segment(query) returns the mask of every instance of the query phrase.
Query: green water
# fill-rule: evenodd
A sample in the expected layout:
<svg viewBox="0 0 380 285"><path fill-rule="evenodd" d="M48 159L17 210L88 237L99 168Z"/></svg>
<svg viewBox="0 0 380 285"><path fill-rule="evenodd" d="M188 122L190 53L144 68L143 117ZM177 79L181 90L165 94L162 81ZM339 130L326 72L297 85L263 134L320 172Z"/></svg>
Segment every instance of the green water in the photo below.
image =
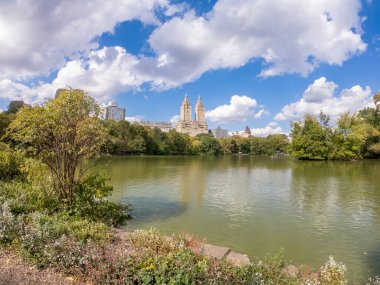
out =
<svg viewBox="0 0 380 285"><path fill-rule="evenodd" d="M112 199L120 202L133 204L133 219L127 227L132 228L145 228L156 227L165 233L180 232L189 232L207 238L208 242L229 247L235 251L245 253L251 256L263 257L267 253L275 254L281 248L285 248L285 258L295 263L311 264L316 269L332 255L349 266L349 279L359 281L380 273L380 161L372 160L352 162L321 162L299 161L286 157L277 158L246 156L198 157L151 157L142 156L138 157L108 158L100 161L97 170L108 174L115 189Z"/></svg>

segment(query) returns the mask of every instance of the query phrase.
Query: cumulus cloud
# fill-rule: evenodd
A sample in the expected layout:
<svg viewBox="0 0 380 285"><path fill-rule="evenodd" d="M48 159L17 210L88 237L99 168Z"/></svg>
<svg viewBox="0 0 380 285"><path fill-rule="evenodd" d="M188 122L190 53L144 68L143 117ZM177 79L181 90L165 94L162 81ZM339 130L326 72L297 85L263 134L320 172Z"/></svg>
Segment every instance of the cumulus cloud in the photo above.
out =
<svg viewBox="0 0 380 285"><path fill-rule="evenodd" d="M96 0L84 3L80 1L70 0L24 0L22 1L0 1L0 42L1 46L0 53L0 78L21 79L31 76L46 74L52 70L64 66L67 58L74 59L83 54L87 54L91 50L95 49L99 46L95 38L106 32L113 32L115 25L120 22L134 19L138 19L147 24L159 24L154 12L157 7L173 10L168 0L114 0L110 1Z"/></svg>
<svg viewBox="0 0 380 285"><path fill-rule="evenodd" d="M308 74L321 63L339 65L352 56L365 50L366 45L361 38L360 0L294 0L272 1L250 0L218 0L209 14L198 16L184 4L172 5L169 0L115 0L109 1L95 0L88 4L72 0L27 0L23 1L1 1L0 6L0 45L0 97L9 98L14 95L27 101L38 100L51 96L55 93L55 89L66 85L84 89L101 101L106 101L118 94L131 89L138 90L143 83L150 83L154 89L162 90L175 87L193 81L207 71L226 68L239 68L254 59L260 59L264 64L261 76L269 76L290 73ZM139 19L144 23L157 25L148 40L153 56L130 55L122 47L107 47L99 49L97 40L104 32L113 32L116 24L133 19ZM21 84L26 79L49 73L53 70L58 70L57 77L51 82L43 82L33 86ZM155 12L161 9L169 19L164 23L159 23ZM1 86L8 86L7 92L1 92ZM313 100L312 93L307 100Z"/></svg>
<svg viewBox="0 0 380 285"><path fill-rule="evenodd" d="M170 118L170 122L172 125L176 125L180 120L180 115L175 115Z"/></svg>
<svg viewBox="0 0 380 285"><path fill-rule="evenodd" d="M135 116L133 116L125 117L125 120L132 123L139 122L143 121L143 116L137 115Z"/></svg>
<svg viewBox="0 0 380 285"><path fill-rule="evenodd" d="M240 122L245 121L248 119L260 118L265 112L265 110L259 107L255 99L246 96L232 95L231 99L229 104L219 106L212 110L206 112L206 118L213 122L218 123L225 123Z"/></svg>
<svg viewBox="0 0 380 285"><path fill-rule="evenodd" d="M359 13L361 6L359 0L294 0L272 1L250 0L219 0L210 13L204 16L198 16L192 11L187 12L183 17L176 17L158 27L149 38L149 42L152 48L157 54L156 58L143 58L139 64L139 71L153 81L153 85L159 89L171 88L196 79L202 74L209 70L224 68L239 68L254 58L261 59L265 62L261 75L265 77L288 73L308 74L321 63L326 63L332 65L340 65L354 54L363 52L366 48L366 44L361 40L361 20Z"/></svg>
<svg viewBox="0 0 380 285"><path fill-rule="evenodd" d="M278 121L290 119L288 120L300 119L306 114L312 114L317 115L322 111L327 115L334 117L346 112L355 112L360 109L370 106L374 103L372 101L371 90L368 86L363 89L361 86L357 85L349 89L344 89L339 95L335 95L335 91L338 86L333 82L328 82L324 76L318 79L306 89L301 99L282 108L281 112L276 115L274 119Z"/></svg>
<svg viewBox="0 0 380 285"><path fill-rule="evenodd" d="M133 68L139 60L136 57L126 52L124 48L117 47L105 47L99 50L90 52L89 57L85 59L80 59L69 61L58 73L55 79L50 83L43 83L35 87L31 87L6 79L0 81L0 97L8 99L22 99L26 101L42 101L53 96L56 89L68 86L83 89L100 102L106 102L119 93L132 89L136 89L144 82L133 73Z"/></svg>
<svg viewBox="0 0 380 285"><path fill-rule="evenodd" d="M284 132L282 128L276 122L272 122L263 128L251 128L251 133L253 136L260 137L265 137L269 135L278 134L283 134Z"/></svg>

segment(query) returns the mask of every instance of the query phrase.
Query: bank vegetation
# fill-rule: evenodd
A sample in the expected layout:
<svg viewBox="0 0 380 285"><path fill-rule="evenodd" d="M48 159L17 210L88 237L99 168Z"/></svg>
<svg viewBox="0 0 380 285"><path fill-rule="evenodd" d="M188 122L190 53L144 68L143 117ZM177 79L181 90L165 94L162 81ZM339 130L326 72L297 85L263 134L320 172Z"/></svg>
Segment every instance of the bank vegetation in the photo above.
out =
<svg viewBox="0 0 380 285"><path fill-rule="evenodd" d="M52 268L73 278L77 283L110 284L305 284L335 285L347 283L345 266L331 258L319 269L315 271L306 266L299 266L297 271L289 273L282 253L262 260L255 259L248 265L240 267L223 260L218 260L194 253L190 248L193 241L184 235L165 237L155 230L134 232L122 240L117 238L112 228L125 223L129 217L129 206L112 202L108 199L113 190L106 178L89 173L89 161L112 148L116 153L122 149L123 141L133 140L129 133L114 133L115 127L110 127L99 119L99 107L93 99L80 90L67 90L41 106L26 106L6 116L13 116L7 124L0 148L0 248L10 250L40 268ZM215 140L206 135L193 139L173 132L166 135L155 130L143 129L167 137L171 152L181 149L185 139L188 146L206 154L217 148L219 152L226 150L233 152L251 153L253 143L258 143L255 139L235 141L239 138L217 142L221 145L215 148ZM277 140L282 141L285 148L287 143L284 137L272 136L265 139L272 154L281 150ZM126 129L139 129L138 125L119 124ZM380 284L380 279L371 279L367 284ZM137 140L133 147L141 146Z"/></svg>

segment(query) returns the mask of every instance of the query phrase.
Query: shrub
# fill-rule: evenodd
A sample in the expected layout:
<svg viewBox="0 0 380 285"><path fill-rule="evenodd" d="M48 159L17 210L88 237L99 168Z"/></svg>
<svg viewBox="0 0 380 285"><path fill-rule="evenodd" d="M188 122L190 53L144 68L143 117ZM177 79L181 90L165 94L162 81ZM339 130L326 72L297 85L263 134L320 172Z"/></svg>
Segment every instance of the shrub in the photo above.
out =
<svg viewBox="0 0 380 285"><path fill-rule="evenodd" d="M3 203L1 204L0 205L0 244L7 245L13 242L18 237L20 233L20 229L19 224L16 218L12 212L11 211L7 203Z"/></svg>
<svg viewBox="0 0 380 285"><path fill-rule="evenodd" d="M129 206L107 201L113 190L112 186L106 184L107 179L98 175L88 175L81 183L76 186L72 211L73 214L95 221L99 221L111 226L118 226L129 217Z"/></svg>
<svg viewBox="0 0 380 285"><path fill-rule="evenodd" d="M346 266L342 263L336 262L332 256L330 256L328 261L326 262L324 266L321 267L320 274L320 284L323 285L342 285L347 284L347 282L345 278Z"/></svg>
<svg viewBox="0 0 380 285"><path fill-rule="evenodd" d="M73 266L79 266L81 258L81 252L87 244L96 243L103 243L111 240L112 236L107 226L101 223L96 223L70 216L66 213L61 213L54 215L49 215L37 212L25 217L24 235L21 238L21 248L25 256L35 261L38 265L42 267L58 265Z"/></svg>
<svg viewBox="0 0 380 285"><path fill-rule="evenodd" d="M34 187L28 183L22 182L17 182L0 182L0 202L7 202L10 208L13 213L18 215L25 214L37 211L45 211L50 213L54 213L59 209L60 205L58 198L53 191L43 190L39 188Z"/></svg>
<svg viewBox="0 0 380 285"><path fill-rule="evenodd" d="M0 180L11 180L21 175L21 171L20 168L23 161L23 156L20 152L11 150L6 146L2 145L0 149Z"/></svg>

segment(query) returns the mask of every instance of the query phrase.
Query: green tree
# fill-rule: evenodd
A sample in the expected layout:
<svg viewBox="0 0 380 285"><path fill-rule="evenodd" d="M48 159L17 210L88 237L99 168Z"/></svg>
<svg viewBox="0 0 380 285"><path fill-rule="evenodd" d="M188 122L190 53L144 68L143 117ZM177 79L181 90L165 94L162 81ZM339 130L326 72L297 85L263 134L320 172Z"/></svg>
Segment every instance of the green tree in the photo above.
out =
<svg viewBox="0 0 380 285"><path fill-rule="evenodd" d="M233 138L222 138L218 140L221 146L222 152L225 154L235 154L239 152L239 149L237 145L236 140Z"/></svg>
<svg viewBox="0 0 380 285"><path fill-rule="evenodd" d="M316 117L311 115L306 115L303 122L294 122L292 125L291 134L292 140L290 146L290 151L291 155L300 159L304 159L323 160L328 158L331 146L331 128L328 126L322 126L318 121Z"/></svg>
<svg viewBox="0 0 380 285"><path fill-rule="evenodd" d="M344 159L342 160L362 158L364 150L365 143L367 139L368 133L368 125L363 122L359 120L357 116L352 116L348 113L344 113L338 118L337 122L337 126L333 132L332 137L332 145L331 152L329 156L330 159Z"/></svg>
<svg viewBox="0 0 380 285"><path fill-rule="evenodd" d="M363 109L358 112L358 117L362 119L365 123L371 127L368 130L368 134L367 139L365 145L365 150L364 157L380 157L380 91L374 95L373 100L374 100L375 108L367 108Z"/></svg>
<svg viewBox="0 0 380 285"><path fill-rule="evenodd" d="M9 136L14 140L16 147L25 149L26 153L32 157L39 159L47 165L54 176L55 188L58 193L68 206L71 207L73 202L74 191L83 178L86 170L84 166L84 161L99 154L101 147L105 141L106 133L99 119L99 107L92 98L80 90L75 90L69 89L64 91L56 98L48 101L44 106L26 107L20 109L15 120L11 124L8 130Z"/></svg>
<svg viewBox="0 0 380 285"><path fill-rule="evenodd" d="M199 149L199 153L209 155L215 155L220 154L222 150L219 141L209 134L200 134L202 135L198 135L197 138L200 142Z"/></svg>
<svg viewBox="0 0 380 285"><path fill-rule="evenodd" d="M192 153L192 146L191 141L189 135L180 133L179 134L176 130L172 130L168 132L168 138L169 150L170 154L188 154Z"/></svg>
<svg viewBox="0 0 380 285"><path fill-rule="evenodd" d="M6 129L14 119L15 117L15 115L13 114L8 114L4 112L2 113L0 113L0 140L3 139L4 136L6 132Z"/></svg>
<svg viewBox="0 0 380 285"><path fill-rule="evenodd" d="M11 101L8 106L7 113L10 114L15 114L24 106L25 106L24 102L23 101L19 101L15 100L16 101Z"/></svg>

